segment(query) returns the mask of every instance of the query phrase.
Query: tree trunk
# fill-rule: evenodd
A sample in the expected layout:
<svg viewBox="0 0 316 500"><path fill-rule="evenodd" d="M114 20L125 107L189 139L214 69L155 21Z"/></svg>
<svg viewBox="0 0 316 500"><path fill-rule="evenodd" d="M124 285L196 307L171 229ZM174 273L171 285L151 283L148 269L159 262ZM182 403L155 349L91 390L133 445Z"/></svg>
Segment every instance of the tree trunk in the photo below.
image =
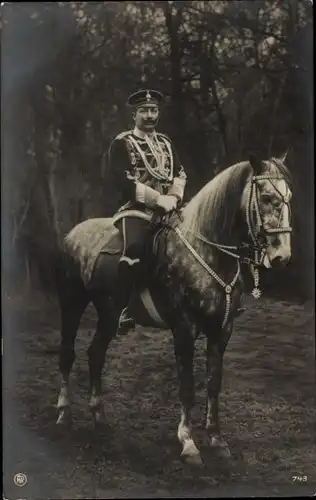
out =
<svg viewBox="0 0 316 500"><path fill-rule="evenodd" d="M288 74L286 72L279 83L278 81L278 86L275 93L275 96L270 117L270 130L268 134L268 156L271 157L272 155L272 149L274 142L275 137L276 127L275 123L278 109L280 109L280 104L282 100L284 90L287 82L287 78Z"/></svg>
<svg viewBox="0 0 316 500"><path fill-rule="evenodd" d="M179 8L174 16L172 10L174 7L167 2L163 2L163 7L170 44L171 83L171 92L173 107L173 113L175 129L178 130L183 130L185 127L185 116L182 95L181 64L181 52L178 31L181 22L182 14L181 6Z"/></svg>
<svg viewBox="0 0 316 500"><path fill-rule="evenodd" d="M48 183L49 194L50 198L50 203L52 210L52 221L54 229L54 232L56 236L58 244L60 244L62 239L62 233L59 222L59 215L58 196L56 190L56 168L53 161L49 166L47 183Z"/></svg>
<svg viewBox="0 0 316 500"><path fill-rule="evenodd" d="M29 255L27 251L26 252L24 257L25 275L25 292L27 295L30 291L31 287L31 269Z"/></svg>
<svg viewBox="0 0 316 500"><path fill-rule="evenodd" d="M49 116L46 107L45 96L43 90L38 88L36 99L34 99L34 151L37 168L39 182L39 186L43 193L46 206L40 207L41 215L46 221L48 232L52 240L51 243L58 249L59 235L58 214L57 209L58 205L54 185L54 178L52 173L55 167L52 162L52 157L51 150L52 146L51 142Z"/></svg>
<svg viewBox="0 0 316 500"><path fill-rule="evenodd" d="M217 114L218 118L218 123L221 136L222 150L223 157L226 157L229 153L228 149L226 123L226 118L223 112L221 103L220 102L217 92L215 80L214 79L212 75L211 78L211 85L212 93Z"/></svg>

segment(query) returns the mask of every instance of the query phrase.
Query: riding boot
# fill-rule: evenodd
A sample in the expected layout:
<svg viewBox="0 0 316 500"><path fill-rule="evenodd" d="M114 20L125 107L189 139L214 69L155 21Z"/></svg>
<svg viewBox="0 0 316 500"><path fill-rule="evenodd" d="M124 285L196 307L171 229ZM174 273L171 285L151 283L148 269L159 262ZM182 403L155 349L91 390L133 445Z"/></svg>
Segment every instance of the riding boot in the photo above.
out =
<svg viewBox="0 0 316 500"><path fill-rule="evenodd" d="M118 326L116 336L127 334L129 330L135 327L135 323L134 319L130 315L128 309L128 304L131 298L133 292L135 288L136 280L136 274L138 271L139 264L137 263L132 264L132 265L123 258L119 263L119 269L118 267L119 275L118 300L120 305L122 308L119 318Z"/></svg>

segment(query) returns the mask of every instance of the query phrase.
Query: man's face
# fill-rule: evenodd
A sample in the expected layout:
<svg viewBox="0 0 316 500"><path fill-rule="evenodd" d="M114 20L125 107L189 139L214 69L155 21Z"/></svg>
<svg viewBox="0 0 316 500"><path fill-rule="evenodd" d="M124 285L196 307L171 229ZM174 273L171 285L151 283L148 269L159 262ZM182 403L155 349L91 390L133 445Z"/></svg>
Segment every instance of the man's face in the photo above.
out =
<svg viewBox="0 0 316 500"><path fill-rule="evenodd" d="M133 113L133 117L136 125L141 131L146 132L150 132L154 130L158 123L159 119L159 109L157 105L151 104L145 104L140 107Z"/></svg>

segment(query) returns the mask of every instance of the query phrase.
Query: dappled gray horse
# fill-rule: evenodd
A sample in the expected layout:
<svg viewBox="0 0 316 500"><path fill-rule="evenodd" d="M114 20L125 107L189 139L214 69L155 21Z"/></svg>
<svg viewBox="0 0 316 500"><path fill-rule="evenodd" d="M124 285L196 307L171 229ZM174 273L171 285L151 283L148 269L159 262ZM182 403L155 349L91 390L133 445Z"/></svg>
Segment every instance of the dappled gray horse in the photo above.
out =
<svg viewBox="0 0 316 500"><path fill-rule="evenodd" d="M221 388L223 355L233 329L233 323L240 305L243 292L241 264L250 266L254 281L253 297L260 298L259 271L261 266L268 268L288 264L291 254L290 200L291 196L289 172L284 164L285 158L273 158L267 161L260 161L254 156L248 161L238 163L221 172L201 189L183 209L181 213L165 220L155 228L148 275L141 288L136 290L129 307L137 324L145 326L167 327L172 330L179 382L179 394L181 405L181 417L178 429L178 438L182 446L182 455L190 462L202 464L199 451L192 438L190 416L194 401L193 361L195 340L200 335L206 335L207 379L206 427L210 439L208 444L223 455L229 456L228 445L221 436L219 416L219 396ZM101 378L107 349L116 332L121 308L118 292L118 249L122 248L121 236L113 224L112 218L86 220L73 228L66 238L59 284L59 294L61 310L61 345L59 366L62 376L62 384L57 406L59 424L71 423L69 395L69 377L75 357L74 344L81 317L89 302L94 303L98 316L97 330L88 351L90 376L90 407L96 424L105 418L101 394ZM138 216L137 212L125 215Z"/></svg>

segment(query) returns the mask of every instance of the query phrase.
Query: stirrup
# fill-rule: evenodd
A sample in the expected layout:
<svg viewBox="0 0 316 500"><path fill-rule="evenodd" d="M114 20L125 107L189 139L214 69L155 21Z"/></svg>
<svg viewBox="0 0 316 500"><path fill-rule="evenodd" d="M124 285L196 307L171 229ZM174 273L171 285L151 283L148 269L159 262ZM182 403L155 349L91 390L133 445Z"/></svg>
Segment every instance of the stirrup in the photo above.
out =
<svg viewBox="0 0 316 500"><path fill-rule="evenodd" d="M121 313L118 320L118 328L117 326L116 336L126 335L129 331L129 330L135 328L135 323L134 319L129 316L128 313L128 307L125 307L121 312Z"/></svg>

